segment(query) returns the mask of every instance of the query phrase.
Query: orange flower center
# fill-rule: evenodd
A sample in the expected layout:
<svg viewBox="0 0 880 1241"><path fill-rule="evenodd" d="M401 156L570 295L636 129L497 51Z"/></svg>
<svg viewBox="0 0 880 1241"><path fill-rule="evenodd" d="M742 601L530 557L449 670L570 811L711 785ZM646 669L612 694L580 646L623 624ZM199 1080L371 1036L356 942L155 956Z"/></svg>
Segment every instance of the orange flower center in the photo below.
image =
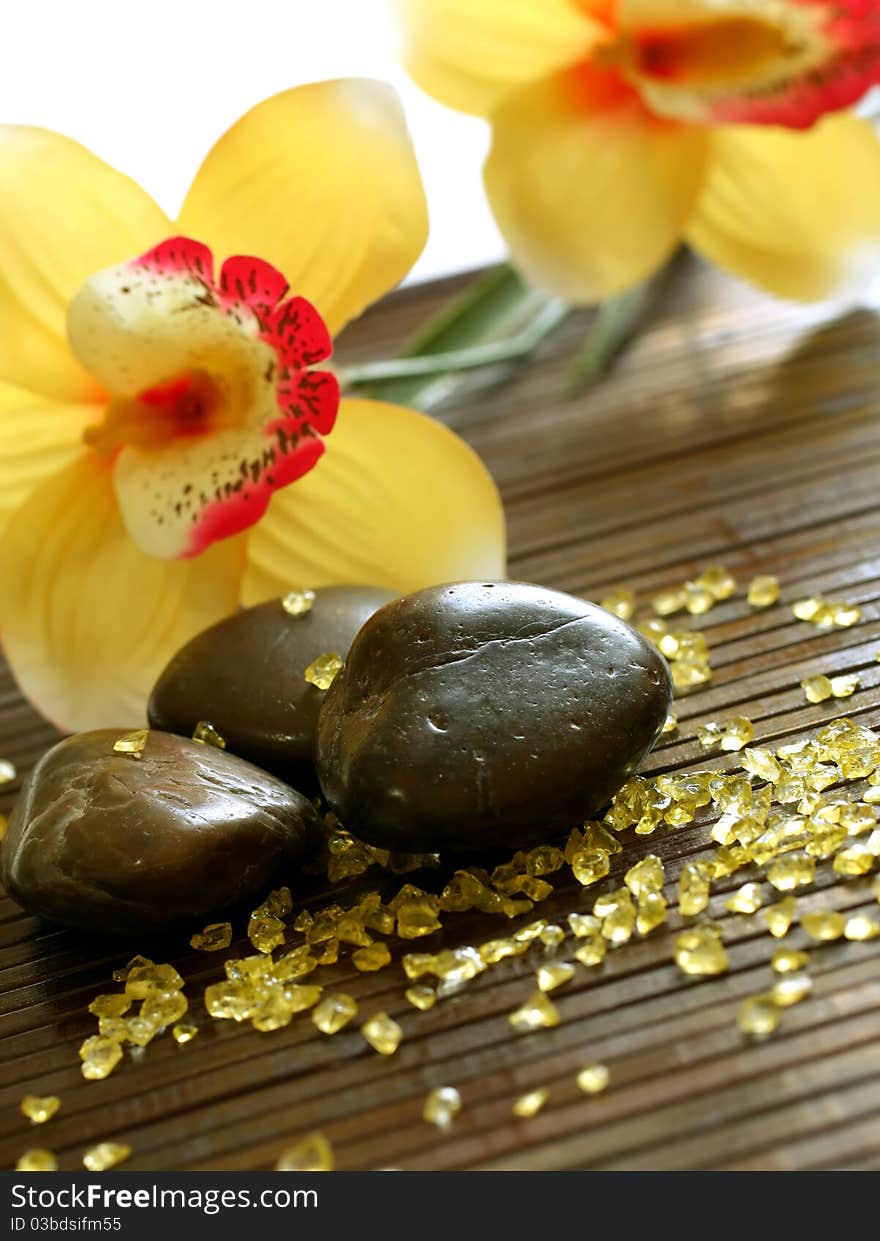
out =
<svg viewBox="0 0 880 1241"><path fill-rule="evenodd" d="M197 368L144 391L135 398L115 398L108 403L103 421L98 425L88 428L85 434L86 443L103 454L110 454L127 445L149 450L163 447L175 439L202 435L233 424L235 420L230 417L229 402L220 379L203 369Z"/></svg>
<svg viewBox="0 0 880 1241"><path fill-rule="evenodd" d="M781 57L797 53L800 49L792 46L790 37L780 29L763 21L747 18L733 18L682 28L663 28L622 34L597 50L595 58L598 64L640 77L685 85L719 85L748 79Z"/></svg>

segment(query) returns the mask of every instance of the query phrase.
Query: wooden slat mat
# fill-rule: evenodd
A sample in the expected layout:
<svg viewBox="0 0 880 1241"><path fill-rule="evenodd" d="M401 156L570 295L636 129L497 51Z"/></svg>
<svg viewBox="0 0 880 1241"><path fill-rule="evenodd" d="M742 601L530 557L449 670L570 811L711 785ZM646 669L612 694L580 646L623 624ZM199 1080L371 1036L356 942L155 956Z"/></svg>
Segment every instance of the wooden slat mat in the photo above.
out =
<svg viewBox="0 0 880 1241"><path fill-rule="evenodd" d="M122 946L53 928L0 901L0 1162L8 1168L27 1145L49 1145L65 1168L78 1167L85 1146L111 1137L132 1145L131 1169L268 1169L291 1140L318 1128L331 1140L341 1169L822 1169L880 1167L880 941L832 943L812 953L813 991L766 1041L748 1042L735 1025L739 1001L770 986L772 941L761 917L727 913L725 897L749 872L717 883L709 911L722 928L731 968L722 978L688 979L671 961L679 915L646 939L635 939L556 993L561 1025L526 1036L514 1033L506 1017L533 989L537 953L501 963L426 1014L407 1005L400 961L375 975L358 974L343 960L321 979L356 995L364 1014L383 1008L400 1020L405 1038L394 1057L376 1056L353 1027L327 1039L303 1016L274 1034L206 1019L200 1002L203 986L219 977L222 957L191 952L184 939ZM576 401L559 399L560 379L587 321L577 315L510 384L474 394L443 416L484 454L500 484L510 520L511 575L599 599L613 586L629 585L644 599L720 560L742 584L736 596L691 622L709 639L712 684L678 701L679 733L664 738L645 770L736 767L736 755L707 757L695 741L695 724L736 713L750 716L761 744L799 738L839 714L880 725L880 424L880 323L865 311L837 318L827 307L793 308L764 300L714 273L682 262L667 283L641 334L608 379ZM82 1081L76 1047L95 1028L86 1006L133 949L179 967L202 1032L180 1048L165 1035L102 1082ZM662 856L672 897L683 860L710 855L708 827L700 823L665 834L628 838L603 886L583 891L566 871L554 877L555 892L535 913L565 922L649 850ZM354 326L343 343L342 360L388 356L456 286L451 282L400 293ZM785 605L754 613L744 601L744 585L756 572L779 575L785 602L820 591L861 604L861 621L851 628L825 632L795 620ZM25 771L55 735L22 703L6 674L0 685L0 753ZM841 880L825 863L800 909L878 910L868 879ZM410 945L410 951L479 942L511 930L494 916L449 916L443 933ZM847 701L807 706L798 683L806 674L859 671L862 687ZM459 1087L465 1108L446 1134L420 1119L425 1093L444 1084ZM63 1110L47 1126L32 1129L17 1110L25 1092L59 1094ZM592 1060L608 1064L612 1082L604 1095L587 1098L575 1086L576 1071ZM550 1087L550 1101L532 1120L512 1118L512 1100L537 1085Z"/></svg>

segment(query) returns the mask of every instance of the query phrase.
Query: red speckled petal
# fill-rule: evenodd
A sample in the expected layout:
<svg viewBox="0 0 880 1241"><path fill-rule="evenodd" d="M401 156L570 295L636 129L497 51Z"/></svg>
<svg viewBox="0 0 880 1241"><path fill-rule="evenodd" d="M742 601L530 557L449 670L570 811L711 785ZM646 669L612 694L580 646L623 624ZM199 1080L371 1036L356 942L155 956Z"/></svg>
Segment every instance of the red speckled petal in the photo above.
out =
<svg viewBox="0 0 880 1241"><path fill-rule="evenodd" d="M189 274L199 278L209 285L213 285L213 256L211 250L204 244L183 236L177 236L165 240L133 261L132 266L136 268L167 276Z"/></svg>
<svg viewBox="0 0 880 1241"><path fill-rule="evenodd" d="M283 365L295 369L313 365L326 359L332 355L332 339L322 319L311 303L301 297L294 297L280 304L271 316L262 335L263 339L275 348Z"/></svg>
<svg viewBox="0 0 880 1241"><path fill-rule="evenodd" d="M327 435L332 430L336 420L340 401L340 393L338 381L332 372L318 371L305 371L295 373L278 384L277 398L286 416L293 420L297 427L309 426L320 435Z"/></svg>
<svg viewBox="0 0 880 1241"><path fill-rule="evenodd" d="M646 64L632 76L649 107L660 115L700 123L743 123L808 128L823 114L854 105L880 78L880 7L875 0L772 0L758 10L750 0L622 0L618 19L630 37L663 67L654 77Z"/></svg>
<svg viewBox="0 0 880 1241"><path fill-rule="evenodd" d="M248 256L234 256L223 263L220 275L219 289L224 300L236 301L247 305L263 319L268 317L287 292L290 286L283 274L270 264L260 259Z"/></svg>
<svg viewBox="0 0 880 1241"><path fill-rule="evenodd" d="M247 529L263 515L273 492L292 483L312 469L324 451L324 441L306 431L298 431L292 423L280 419L257 431L225 431L184 443L177 441L165 449L149 451L127 446L118 456L114 469L114 485L127 532L143 551L160 558L187 558L201 553L214 542Z"/></svg>

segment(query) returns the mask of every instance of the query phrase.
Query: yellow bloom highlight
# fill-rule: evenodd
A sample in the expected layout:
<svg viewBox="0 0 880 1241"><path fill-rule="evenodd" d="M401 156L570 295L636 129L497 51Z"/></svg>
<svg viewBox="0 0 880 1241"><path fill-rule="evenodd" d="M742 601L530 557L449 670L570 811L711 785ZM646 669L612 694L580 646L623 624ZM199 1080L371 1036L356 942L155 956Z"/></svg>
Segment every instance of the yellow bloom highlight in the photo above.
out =
<svg viewBox="0 0 880 1241"><path fill-rule="evenodd" d="M856 297L871 284L880 261L880 144L869 122L835 112L856 103L880 77L880 32L870 6L821 0L772 0L763 6L742 0L451 0L395 0L403 32L405 64L423 89L454 108L487 116L492 124L492 147L484 170L488 197L515 262L532 282L576 303L590 303L614 295L650 276L683 240L714 262L780 296L808 300Z"/></svg>
<svg viewBox="0 0 880 1241"><path fill-rule="evenodd" d="M257 105L222 136L197 173L176 224L134 183L61 134L22 127L0 127L0 536L0 622L5 652L23 691L48 717L69 731L139 720L152 682L180 644L238 607L285 594L293 580L317 586L362 580L402 592L444 580L505 575L504 522L496 487L472 450L445 427L412 411L365 400L341 400L337 414L333 376L310 369L330 348L324 324L334 332L399 281L420 253L428 231L424 197L405 122L393 91L379 83L348 79L295 88ZM229 518L242 485L271 474L261 496L266 516L255 524L245 505ZM291 441L301 458L295 469L285 457ZM204 522L193 537L189 504ZM207 479L222 481L216 505Z"/></svg>

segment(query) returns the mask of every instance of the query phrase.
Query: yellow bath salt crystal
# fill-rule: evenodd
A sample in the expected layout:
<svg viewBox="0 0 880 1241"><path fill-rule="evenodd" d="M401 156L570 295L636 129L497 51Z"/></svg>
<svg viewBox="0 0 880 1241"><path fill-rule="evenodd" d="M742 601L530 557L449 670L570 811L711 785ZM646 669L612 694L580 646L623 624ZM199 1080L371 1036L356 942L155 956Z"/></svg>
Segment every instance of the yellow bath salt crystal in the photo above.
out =
<svg viewBox="0 0 880 1241"><path fill-rule="evenodd" d="M132 998L122 993L110 993L97 996L88 1006L88 1011L96 1016L112 1018L121 1016L127 1012L131 1006Z"/></svg>
<svg viewBox="0 0 880 1241"><path fill-rule="evenodd" d="M679 588L660 592L651 599L651 606L658 616L664 617L675 613L684 610L686 601L684 589Z"/></svg>
<svg viewBox="0 0 880 1241"><path fill-rule="evenodd" d="M402 1038L402 1030L398 1023L385 1012L380 1012L369 1019L361 1027L361 1032L366 1041L379 1053L383 1055L390 1055L396 1052Z"/></svg>
<svg viewBox="0 0 880 1241"><path fill-rule="evenodd" d="M726 903L726 908L732 912L750 915L754 913L761 907L763 900L761 885L753 881L745 884L729 897Z"/></svg>
<svg viewBox="0 0 880 1241"><path fill-rule="evenodd" d="M285 944L285 926L281 920L273 915L257 911L250 915L247 934L250 941L259 952L269 955L275 948Z"/></svg>
<svg viewBox="0 0 880 1241"><path fill-rule="evenodd" d="M861 618L861 609L857 604L853 604L842 601L832 601L828 604L832 612L833 624L838 627L850 627L856 624Z"/></svg>
<svg viewBox="0 0 880 1241"><path fill-rule="evenodd" d="M858 842L847 848L842 850L836 854L832 863L834 871L843 876L859 876L867 874L877 865L877 857L865 843Z"/></svg>
<svg viewBox="0 0 880 1241"><path fill-rule="evenodd" d="M829 682L832 694L835 698L839 699L849 697L860 687L861 681L858 674L846 674L831 678Z"/></svg>
<svg viewBox="0 0 880 1241"><path fill-rule="evenodd" d="M610 1076L607 1066L600 1063L593 1063L586 1066L577 1074L576 1081L579 1088L583 1093L591 1095L603 1092L609 1084Z"/></svg>
<svg viewBox="0 0 880 1241"><path fill-rule="evenodd" d="M336 676L343 666L343 661L339 654L334 652L328 652L318 656L309 664L304 673L304 680L323 691L329 689Z"/></svg>
<svg viewBox="0 0 880 1241"><path fill-rule="evenodd" d="M715 928L707 925L689 929L678 936L675 943L675 957L676 963L683 973L694 976L711 976L723 973L730 967L726 951L721 941L720 932Z"/></svg>
<svg viewBox="0 0 880 1241"><path fill-rule="evenodd" d="M175 968L169 964L155 964L151 962L146 965L135 966L129 970L125 985L125 994L133 999L144 999L152 992L157 991L161 992L179 990L184 986L184 980Z"/></svg>
<svg viewBox="0 0 880 1241"><path fill-rule="evenodd" d="M16 1171L23 1172L48 1172L57 1171L57 1159L53 1152L43 1149L32 1149L23 1153L16 1162Z"/></svg>
<svg viewBox="0 0 880 1241"><path fill-rule="evenodd" d="M600 850L610 855L622 852L622 845L615 835L598 822L590 821L585 824L583 833L584 849L588 850ZM566 860L572 861L566 846ZM572 852L572 857L581 850L575 848Z"/></svg>
<svg viewBox="0 0 880 1241"><path fill-rule="evenodd" d="M568 915L567 920L573 935L577 938L585 938L598 934L601 929L601 920L593 915L587 915L574 912Z"/></svg>
<svg viewBox="0 0 880 1241"><path fill-rule="evenodd" d="M448 1129L462 1108L462 1102L460 1093L455 1087L447 1086L441 1086L433 1090L426 1096L422 1112L423 1120L441 1129Z"/></svg>
<svg viewBox="0 0 880 1241"><path fill-rule="evenodd" d="M198 1033L198 1027L195 1022L190 1020L175 1024L172 1028L172 1036L177 1043L182 1045L191 1041Z"/></svg>
<svg viewBox="0 0 880 1241"><path fill-rule="evenodd" d="M774 1003L781 1007L787 1007L798 1003L809 995L812 989L812 980L808 975L795 973L780 979L773 985L771 993Z"/></svg>
<svg viewBox="0 0 880 1241"><path fill-rule="evenodd" d="M98 1033L103 1036L117 1042L123 1042L127 1040L128 1036L128 1024L126 1018L106 1017L100 1016L98 1023Z"/></svg>
<svg viewBox="0 0 880 1241"><path fill-rule="evenodd" d="M391 962L391 955L387 945L383 943L375 943L369 946L358 948L352 955L352 962L360 972L372 972L382 969Z"/></svg>
<svg viewBox="0 0 880 1241"><path fill-rule="evenodd" d="M132 1147L124 1143L102 1142L87 1150L83 1157L83 1164L86 1169L92 1172L104 1172L125 1161L131 1156Z"/></svg>
<svg viewBox="0 0 880 1241"><path fill-rule="evenodd" d="M322 1032L329 1035L335 1034L350 1022L357 1013L358 1007L356 1000L343 992L326 996L311 1012L311 1018L316 1027Z"/></svg>
<svg viewBox="0 0 880 1241"><path fill-rule="evenodd" d="M778 579L772 575L755 575L748 586L747 599L750 606L754 608L766 608L778 602L780 597L780 588Z"/></svg>
<svg viewBox="0 0 880 1241"><path fill-rule="evenodd" d="M668 632L668 626L666 622L658 616L649 617L637 622L636 627L640 633L651 641L654 645L658 645L661 640ZM878 658L880 658L880 652L878 652Z"/></svg>
<svg viewBox="0 0 880 1241"><path fill-rule="evenodd" d="M767 868L766 876L771 885L779 891L786 892L812 883L815 878L815 859L809 856L795 853L790 853L775 859Z"/></svg>
<svg viewBox="0 0 880 1241"><path fill-rule="evenodd" d="M825 911L801 915L800 925L809 937L818 941L832 941L843 937L846 925L846 920L842 914L836 911Z"/></svg>
<svg viewBox="0 0 880 1241"><path fill-rule="evenodd" d="M329 1172L334 1170L334 1157L332 1147L328 1139L321 1132L313 1132L282 1152L276 1164L276 1170L283 1172Z"/></svg>
<svg viewBox="0 0 880 1241"><path fill-rule="evenodd" d="M716 601L722 601L728 599L735 593L737 586L736 578L723 566L715 564L704 570L696 580L696 585L708 591Z"/></svg>
<svg viewBox="0 0 880 1241"><path fill-rule="evenodd" d="M206 925L202 931L194 934L190 940L190 946L197 950L209 952L225 949L230 946L232 938L232 925L228 922Z"/></svg>
<svg viewBox="0 0 880 1241"><path fill-rule="evenodd" d="M621 588L613 591L599 603L602 608L627 621L631 619L636 609L636 596L632 590L625 588Z"/></svg>
<svg viewBox="0 0 880 1241"><path fill-rule="evenodd" d="M124 753L138 758L145 748L148 737L148 729L140 729L131 732L116 740L113 745L113 750L118 753Z"/></svg>
<svg viewBox="0 0 880 1241"><path fill-rule="evenodd" d="M509 1015L509 1021L513 1028L520 1032L526 1032L542 1028L550 1028L558 1025L560 1020L558 1011L548 996L540 991L536 991L527 999L521 1007Z"/></svg>
<svg viewBox="0 0 880 1241"><path fill-rule="evenodd" d="M782 774L782 769L778 761L768 749L760 747L746 748L743 752L741 763L742 767L758 779L766 781L771 784L776 782Z"/></svg>
<svg viewBox="0 0 880 1241"><path fill-rule="evenodd" d="M439 902L435 896L405 901L396 910L398 937L412 939L428 935L441 928L441 923L438 916Z"/></svg>
<svg viewBox="0 0 880 1241"><path fill-rule="evenodd" d="M675 661L671 669L673 684L676 689L690 689L706 684L711 680L711 667L703 660L688 658Z"/></svg>
<svg viewBox="0 0 880 1241"><path fill-rule="evenodd" d="M571 863L571 869L577 881L584 886L595 884L610 873L610 859L608 854L602 850L595 850L586 850L575 855Z"/></svg>
<svg viewBox="0 0 880 1241"><path fill-rule="evenodd" d="M97 1034L84 1040L79 1050L82 1076L89 1080L99 1080L107 1077L122 1059L122 1049L119 1042Z"/></svg>
<svg viewBox="0 0 880 1241"><path fill-rule="evenodd" d="M434 989L426 985L416 984L405 990L405 997L413 1006L422 1011L426 1011L430 1009L435 1005L437 997Z"/></svg>
<svg viewBox="0 0 880 1241"><path fill-rule="evenodd" d="M685 582L682 593L687 612L692 615L702 615L709 611L715 603L715 599L712 593L697 582Z"/></svg>
<svg viewBox="0 0 880 1241"><path fill-rule="evenodd" d="M804 678L800 683L806 699L810 703L818 704L827 700L832 697L833 692L831 680L827 676L820 674Z"/></svg>
<svg viewBox="0 0 880 1241"><path fill-rule="evenodd" d="M639 903L636 918L636 930L640 935L645 936L665 922L668 914L668 905L662 894L658 892L649 892L639 897Z"/></svg>
<svg viewBox="0 0 880 1241"><path fill-rule="evenodd" d="M282 607L285 613L293 617L300 617L308 614L312 609L316 598L315 591L311 589L291 590L282 597Z"/></svg>
<svg viewBox="0 0 880 1241"><path fill-rule="evenodd" d="M511 938L503 938L483 942L479 948L481 958L487 964L495 964L507 958L519 955L527 951L528 945Z"/></svg>
<svg viewBox="0 0 880 1241"><path fill-rule="evenodd" d="M182 992L157 993L153 992L143 1000L138 1017L158 1027L165 1027L180 1019L186 1012L188 1008L188 1000Z"/></svg>
<svg viewBox="0 0 880 1241"><path fill-rule="evenodd" d="M725 723L720 741L720 749L725 752L736 752L742 749L754 740L755 733L753 725L747 717L740 716L730 719Z"/></svg>
<svg viewBox="0 0 880 1241"><path fill-rule="evenodd" d="M678 727L678 721L677 717L674 713L670 712L667 716L661 730L661 734L670 734L676 731Z"/></svg>
<svg viewBox="0 0 880 1241"><path fill-rule="evenodd" d="M28 1094L21 1100L20 1109L22 1114L34 1124L43 1124L52 1118L58 1111L61 1105L61 1100L56 1096L39 1096Z"/></svg>
<svg viewBox="0 0 880 1241"><path fill-rule="evenodd" d="M549 1096L549 1090L543 1087L530 1091L519 1098L513 1103L512 1111L515 1116L522 1118L528 1118L534 1116L545 1104Z"/></svg>
<svg viewBox="0 0 880 1241"><path fill-rule="evenodd" d="M771 994L763 993L745 998L738 1008L737 1023L741 1031L748 1035L759 1038L768 1036L776 1030L781 1020L781 1013Z"/></svg>
<svg viewBox="0 0 880 1241"><path fill-rule="evenodd" d="M807 966L810 958L808 952L792 949L779 948L775 950L770 964L776 973L787 974L799 971Z"/></svg>
<svg viewBox="0 0 880 1241"><path fill-rule="evenodd" d="M857 914L847 918L844 929L844 937L851 941L868 941L880 936L880 922L869 914Z"/></svg>
<svg viewBox="0 0 880 1241"><path fill-rule="evenodd" d="M575 950L574 955L579 962L588 968L601 964L605 957L607 950L607 944L600 934L588 937Z"/></svg>
<svg viewBox="0 0 880 1241"><path fill-rule="evenodd" d="M15 766L11 761L4 759L0 759L0 788L14 781L17 777L17 771Z"/></svg>
<svg viewBox="0 0 880 1241"><path fill-rule="evenodd" d="M283 989L283 995L285 1004L291 1015L314 1007L320 999L323 993L323 986L315 984L302 985L293 983L285 985Z"/></svg>
<svg viewBox="0 0 880 1241"><path fill-rule="evenodd" d="M226 742L217 729L208 721L202 720L197 723L192 734L192 740L198 743L222 750L226 750Z"/></svg>
<svg viewBox="0 0 880 1241"><path fill-rule="evenodd" d="M541 992L549 992L567 983L574 977L575 968L570 962L549 962L538 967L536 974L538 986Z"/></svg>
<svg viewBox="0 0 880 1241"><path fill-rule="evenodd" d="M709 902L712 867L710 863L699 861L684 863L679 880L679 911L684 916L693 916L705 910Z"/></svg>
<svg viewBox="0 0 880 1241"><path fill-rule="evenodd" d="M656 893L662 891L664 880L664 870L662 861L658 855L648 854L626 872L624 876L624 883L631 893L637 897L650 893Z"/></svg>
<svg viewBox="0 0 880 1241"><path fill-rule="evenodd" d="M791 606L791 610L796 619L812 623L828 606L823 596L817 595L795 601Z"/></svg>
<svg viewBox="0 0 880 1241"><path fill-rule="evenodd" d="M117 982L126 982L131 971L135 969L154 965L153 961L139 954L128 962L128 964L113 971L112 976L113 980Z"/></svg>

